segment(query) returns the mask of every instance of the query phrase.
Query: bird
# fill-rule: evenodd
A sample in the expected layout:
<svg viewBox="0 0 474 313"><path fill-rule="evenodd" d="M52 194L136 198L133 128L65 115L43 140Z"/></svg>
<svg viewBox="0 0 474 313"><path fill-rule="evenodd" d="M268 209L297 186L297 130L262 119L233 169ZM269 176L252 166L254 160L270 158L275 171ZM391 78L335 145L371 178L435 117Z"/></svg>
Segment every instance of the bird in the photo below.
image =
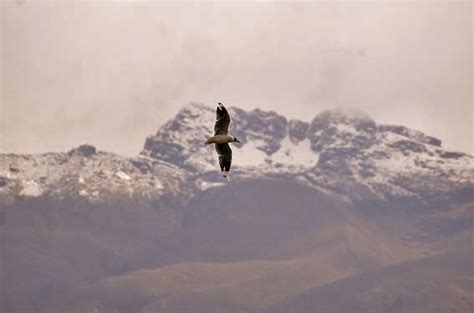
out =
<svg viewBox="0 0 474 313"><path fill-rule="evenodd" d="M230 142L240 143L240 141L235 137L228 134L228 129L230 122L230 117L226 109L223 104L219 102L216 109L216 121L214 127L214 136L208 138L205 144L215 144L215 149L217 153L222 176L226 178L230 170L231 165L232 161L232 151L229 144Z"/></svg>

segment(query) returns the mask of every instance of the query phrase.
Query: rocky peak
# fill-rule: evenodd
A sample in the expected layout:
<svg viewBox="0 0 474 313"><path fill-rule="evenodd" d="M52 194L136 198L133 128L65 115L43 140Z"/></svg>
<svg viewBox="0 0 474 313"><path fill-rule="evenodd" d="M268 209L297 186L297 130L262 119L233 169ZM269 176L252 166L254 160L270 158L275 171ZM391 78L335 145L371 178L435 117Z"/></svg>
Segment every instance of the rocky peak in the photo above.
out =
<svg viewBox="0 0 474 313"><path fill-rule="evenodd" d="M289 130L288 128L289 136L291 141L296 144L305 139L306 139L310 124L309 123L297 120L290 120L289 125Z"/></svg>
<svg viewBox="0 0 474 313"><path fill-rule="evenodd" d="M350 147L360 149L364 149L369 147L376 142L375 137L377 130L377 126L374 120L364 113L356 111L327 110L317 115L311 122L308 134L311 144L311 149L318 152L329 146Z"/></svg>
<svg viewBox="0 0 474 313"><path fill-rule="evenodd" d="M334 109L332 110L326 110L317 115L313 120L311 124L315 126L323 126L328 127L332 125L338 125L342 124L355 127L361 130L367 129L372 130L376 129L376 126L374 120L364 112L357 110L352 110L348 109L346 110Z"/></svg>
<svg viewBox="0 0 474 313"><path fill-rule="evenodd" d="M200 103L190 103L178 112L176 116L161 127L156 134L148 137L145 142L144 148L141 152L142 155L148 156L156 159L160 159L180 166L185 164L190 155L194 154L203 148L206 138L212 135L215 117L213 109Z"/></svg>
<svg viewBox="0 0 474 313"><path fill-rule="evenodd" d="M423 133L422 132L410 129L404 126L396 125L385 125L383 124L378 126L378 132L389 132L397 134L405 137L412 140L417 141L431 145L441 147L441 140L430 136L428 136Z"/></svg>
<svg viewBox="0 0 474 313"><path fill-rule="evenodd" d="M86 144L82 145L80 145L80 146L69 151L68 154L69 156L73 156L75 155L80 156L89 157L96 154L97 152L96 148L94 146Z"/></svg>
<svg viewBox="0 0 474 313"><path fill-rule="evenodd" d="M172 130L185 130L189 129L194 126L200 122L206 122L214 120L213 109L208 106L198 103L193 102L188 105L182 108L168 126Z"/></svg>
<svg viewBox="0 0 474 313"><path fill-rule="evenodd" d="M267 112L259 109L254 110L249 112L246 117L247 121L247 127L245 128L246 136L245 134L246 140L256 140L261 142L260 149L269 155L275 153L280 147L280 142L287 136L287 118L272 111Z"/></svg>
<svg viewBox="0 0 474 313"><path fill-rule="evenodd" d="M209 152L211 148L203 145L204 141L213 134L213 128L215 120L215 111L212 107L197 103L191 103L179 111L175 117L160 128L156 135L147 137L142 154L150 157L164 160L171 163L196 169L204 169L211 166L215 167L215 156ZM234 107L227 107L232 118L229 132L241 141L241 147L249 143L258 143L258 149L269 155L276 152L280 147L280 143L287 135L288 122L285 117L274 112L269 112L256 109L248 112Z"/></svg>

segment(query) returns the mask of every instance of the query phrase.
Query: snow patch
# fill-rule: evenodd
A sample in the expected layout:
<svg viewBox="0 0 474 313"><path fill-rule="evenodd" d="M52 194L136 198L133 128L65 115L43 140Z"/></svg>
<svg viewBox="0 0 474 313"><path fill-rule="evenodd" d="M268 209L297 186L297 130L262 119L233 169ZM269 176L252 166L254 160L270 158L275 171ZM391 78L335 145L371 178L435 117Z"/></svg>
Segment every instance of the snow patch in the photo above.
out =
<svg viewBox="0 0 474 313"><path fill-rule="evenodd" d="M154 184L155 188L160 190L164 189L164 187L161 181L157 178L154 179Z"/></svg>
<svg viewBox="0 0 474 313"><path fill-rule="evenodd" d="M203 179L198 179L196 182L197 187L203 191L212 188L223 186L225 185L225 183L219 182L210 182L202 180Z"/></svg>
<svg viewBox="0 0 474 313"><path fill-rule="evenodd" d="M281 147L271 158L274 163L278 163L288 165L292 165L310 167L314 167L317 163L319 159L319 155L311 150L311 144L308 138L298 143L292 142L288 135L281 143Z"/></svg>
<svg viewBox="0 0 474 313"><path fill-rule="evenodd" d="M40 196L43 192L42 188L34 181L23 181L22 184L23 188L22 189L19 193L20 196L31 197L36 197Z"/></svg>
<svg viewBox="0 0 474 313"><path fill-rule="evenodd" d="M127 181L131 179L129 175L128 176L125 172L121 171L117 171L119 172L116 172L116 176L123 180Z"/></svg>
<svg viewBox="0 0 474 313"><path fill-rule="evenodd" d="M390 158L379 159L374 161L376 168L380 169L384 169L391 172L409 172L415 170L413 163L414 163L413 158L408 156L404 156L401 152L394 151L390 154Z"/></svg>
<svg viewBox="0 0 474 313"><path fill-rule="evenodd" d="M347 133L351 133L355 135L357 134L357 132L353 125L351 125L340 123L341 124L337 124L336 127L340 132Z"/></svg>
<svg viewBox="0 0 474 313"><path fill-rule="evenodd" d="M236 146L239 149L234 149L235 153L233 158L236 164L240 166L254 166L264 164L269 157L266 153L258 148L265 146L265 144L262 140L256 139L254 140L250 140L245 144L242 147Z"/></svg>
<svg viewBox="0 0 474 313"><path fill-rule="evenodd" d="M303 167L307 169L316 166L320 155L312 151L309 139L305 139L297 143L293 142L288 135L281 141L281 145L280 149L270 156L260 149L265 146L265 142L260 139L250 140L243 146L241 148L235 149L234 158L235 166L242 167L257 167L260 169L272 172L277 171L277 172L286 171L294 172L298 168L302 168Z"/></svg>
<svg viewBox="0 0 474 313"><path fill-rule="evenodd" d="M213 145L209 145L204 148L200 148L197 152L193 154L187 159L185 163L190 165L200 171L208 171L215 170L218 158Z"/></svg>

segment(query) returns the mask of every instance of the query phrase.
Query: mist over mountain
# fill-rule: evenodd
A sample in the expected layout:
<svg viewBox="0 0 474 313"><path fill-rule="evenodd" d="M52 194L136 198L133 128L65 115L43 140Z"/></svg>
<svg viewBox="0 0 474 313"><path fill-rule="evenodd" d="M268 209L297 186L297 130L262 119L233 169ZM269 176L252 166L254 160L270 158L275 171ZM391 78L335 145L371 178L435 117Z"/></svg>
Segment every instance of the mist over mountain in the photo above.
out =
<svg viewBox="0 0 474 313"><path fill-rule="evenodd" d="M144 148L133 158L98 150L90 145L82 145L67 152L26 155L0 154L0 197L1 273L0 308L2 312L245 312L344 312L351 308L355 312L464 312L474 305L472 253L474 171L472 155L444 149L439 139L401 125L379 124L364 112L329 110L317 115L309 122L290 119L273 111L229 109L231 117L230 132L241 140L241 144L232 145L234 156L230 180L224 180L219 174L214 148L202 144L212 132L215 116L214 107L190 102L178 114L145 139Z"/></svg>

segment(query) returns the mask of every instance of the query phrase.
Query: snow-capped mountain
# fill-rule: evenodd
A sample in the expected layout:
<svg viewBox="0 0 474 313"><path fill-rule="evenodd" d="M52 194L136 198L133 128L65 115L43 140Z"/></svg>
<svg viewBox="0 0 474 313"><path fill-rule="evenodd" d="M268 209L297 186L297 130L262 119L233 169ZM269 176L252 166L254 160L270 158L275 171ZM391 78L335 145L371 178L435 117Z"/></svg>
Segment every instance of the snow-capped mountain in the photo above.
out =
<svg viewBox="0 0 474 313"><path fill-rule="evenodd" d="M255 177L277 177L292 180L313 187L342 194L357 202L374 202L402 199L433 203L448 198L462 199L470 196L474 184L473 157L464 153L447 151L442 148L440 140L402 126L378 124L364 113L332 110L320 113L309 122L290 120L272 111L268 112L257 109L250 111L230 107L231 122L230 132L241 140L241 144L232 145L234 153L232 179L239 180ZM218 172L217 159L213 147L204 145L206 138L212 134L215 117L214 107L192 102L183 108L176 116L161 127L156 134L147 138L143 149L137 158L127 158L111 153L97 152L95 147L84 145L65 153L51 153L32 155L0 154L0 196L8 202L18 197L32 197L47 196L60 199L66 197L81 197L93 202L111 199L116 196L151 200L169 197L185 201L201 190L225 185Z"/></svg>
<svg viewBox="0 0 474 313"><path fill-rule="evenodd" d="M230 132L240 140L241 144L232 145L234 153L233 169L235 178L257 175L285 175L307 184L344 193L356 201L401 198L422 200L443 198L446 194L464 197L469 195L474 180L473 157L464 153L447 151L442 148L440 140L403 126L378 124L363 112L333 110L322 112L309 122L290 120L274 112L266 112L258 109L248 112L231 106L230 110L231 119ZM213 147L203 145L206 138L211 135L215 117L213 107L192 103L181 110L176 117L160 128L156 135L147 138L142 154L151 158L163 160L193 173L207 174L206 177L213 176L218 168Z"/></svg>
<svg viewBox="0 0 474 313"><path fill-rule="evenodd" d="M149 160L143 157L127 158L111 153L96 151L95 147L88 145L82 145L65 153L53 153L26 155L0 154L0 197L4 204L13 202L18 198L26 198L45 197L59 200L66 199L85 199L91 202L107 202L114 199L139 199L149 201L171 195L178 199L179 185L184 179L184 172L172 164L158 160Z"/></svg>

